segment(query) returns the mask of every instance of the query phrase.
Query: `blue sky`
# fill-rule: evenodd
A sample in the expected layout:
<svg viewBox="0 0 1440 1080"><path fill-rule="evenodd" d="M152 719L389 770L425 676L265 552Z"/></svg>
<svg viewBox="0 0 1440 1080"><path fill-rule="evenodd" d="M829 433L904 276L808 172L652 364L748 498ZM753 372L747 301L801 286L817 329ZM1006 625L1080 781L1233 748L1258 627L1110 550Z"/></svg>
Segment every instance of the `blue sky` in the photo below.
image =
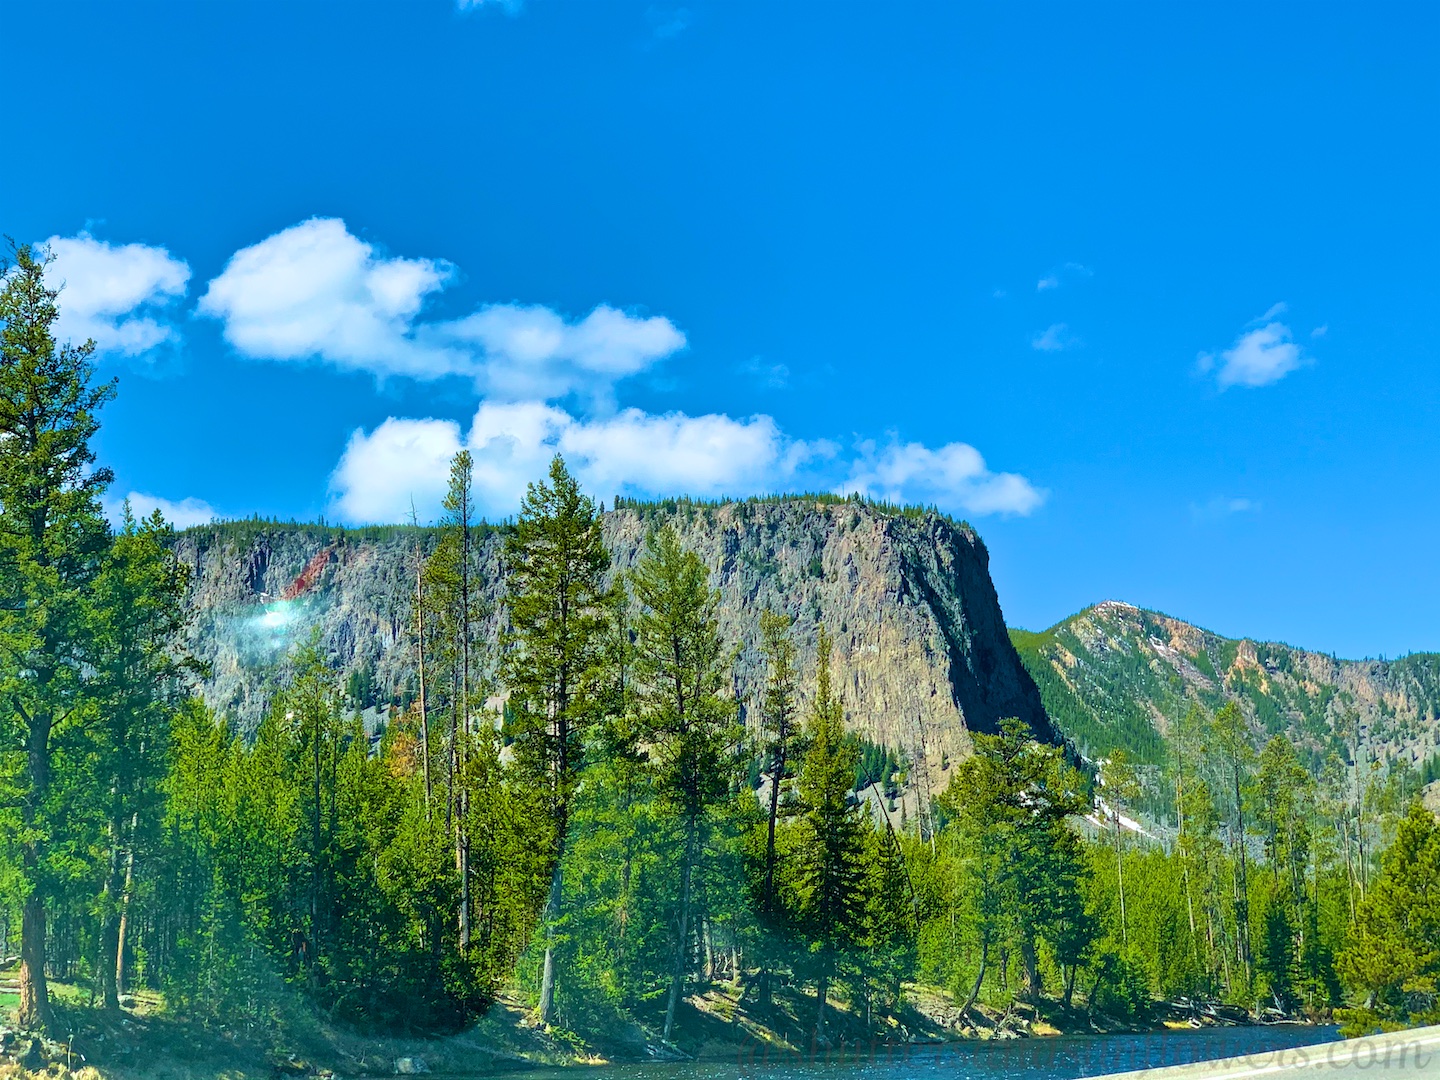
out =
<svg viewBox="0 0 1440 1080"><path fill-rule="evenodd" d="M488 513L503 517L553 449L562 448L599 496L830 488L938 504L980 528L1009 622L1038 629L1100 598L1128 599L1231 634L1276 638L1353 657L1440 648L1440 477L1436 187L1440 10L1431 5L940 5L676 3L313 3L5 4L0 29L23 102L8 109L0 229L22 241L53 242L67 334L94 336L122 386L98 445L123 492L187 520L254 513L353 521L433 514L449 453L471 445Z"/></svg>

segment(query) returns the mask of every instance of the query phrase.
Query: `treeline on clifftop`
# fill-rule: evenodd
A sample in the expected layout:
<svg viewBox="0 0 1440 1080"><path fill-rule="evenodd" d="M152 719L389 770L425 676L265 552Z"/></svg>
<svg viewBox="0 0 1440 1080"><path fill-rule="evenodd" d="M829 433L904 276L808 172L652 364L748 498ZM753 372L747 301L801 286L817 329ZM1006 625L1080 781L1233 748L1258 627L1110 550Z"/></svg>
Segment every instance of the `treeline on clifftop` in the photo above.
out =
<svg viewBox="0 0 1440 1080"><path fill-rule="evenodd" d="M885 791L906 764L846 733L843 683L824 641L814 670L799 670L787 618L758 611L766 675L744 725L729 689L734 647L720 635L709 569L666 528L651 533L638 566L612 581L596 508L559 459L529 491L505 541L507 630L495 656L481 638L471 460L455 457L438 546L415 552L412 631L420 693L372 738L336 673L312 644L293 655L291 678L250 740L192 696L193 670L179 647L186 576L162 519L106 521L99 505L109 479L89 448L113 386L95 383L90 347L55 343L56 294L44 287L42 258L20 247L0 289L0 954L18 946L21 1024L53 1025L49 979L91 989L94 1007L113 1011L138 986L157 991L170 1011L219 1028L264 1030L304 1007L367 1030L435 1032L460 1027L507 991L526 997L542 1022L584 1033L633 1017L666 1041L683 1042L692 992L724 981L761 1010L781 994L804 1003L807 1033L823 1043L841 1006L880 1026L916 980L952 990L963 1014L1027 997L1142 1019L1156 999L1184 996L1315 1015L1343 1006L1355 1030L1433 1017L1440 964L1440 829L1378 776L1325 797L1285 739L1255 749L1253 725L1237 707L1193 711L1168 743L1164 775L1179 828L1163 843L1128 828L1152 781L1119 752L1087 774L1015 720L982 734L931 813L905 817Z"/></svg>

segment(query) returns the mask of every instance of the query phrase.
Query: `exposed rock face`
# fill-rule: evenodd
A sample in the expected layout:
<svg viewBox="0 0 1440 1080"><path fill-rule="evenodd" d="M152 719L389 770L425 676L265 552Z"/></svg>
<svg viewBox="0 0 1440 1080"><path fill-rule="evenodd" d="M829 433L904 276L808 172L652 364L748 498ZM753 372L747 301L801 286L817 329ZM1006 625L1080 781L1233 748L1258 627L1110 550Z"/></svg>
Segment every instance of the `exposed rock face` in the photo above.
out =
<svg viewBox="0 0 1440 1080"><path fill-rule="evenodd" d="M1011 633L1057 724L1088 753L1096 757L1119 745L1153 759L1167 730L1196 701L1212 711L1232 699L1250 716L1257 741L1277 734L1289 738L1319 766L1332 751L1346 761L1358 750L1363 760L1422 767L1440 751L1440 654L1416 654L1392 661L1348 661L1282 644L1227 639L1175 618L1110 600L1073 616L1042 634Z"/></svg>
<svg viewBox="0 0 1440 1080"><path fill-rule="evenodd" d="M993 731L1001 717L1020 716L1043 738L1053 735L1038 692L1010 643L988 569L988 551L970 527L934 514L903 516L860 504L792 500L620 510L606 514L604 530L617 573L635 566L650 530L668 523L711 569L711 585L721 593L721 631L737 648L733 690L743 709L754 698L761 672L757 645L759 613L768 607L792 615L802 674L813 675L819 627L824 624L835 642L834 661L851 729L904 755L920 795L944 788L954 764L970 753L970 730ZM346 531L315 525L282 526L238 523L190 529L178 539L179 554L193 569L191 650L211 668L201 689L209 703L247 731L257 724L275 691L288 677L287 657L312 635L343 678L359 673L372 717L411 698L415 681L412 600L417 557L434 547L434 531L395 528ZM484 532L479 570L483 591L491 606L485 633L495 643L505 618L500 529Z"/></svg>

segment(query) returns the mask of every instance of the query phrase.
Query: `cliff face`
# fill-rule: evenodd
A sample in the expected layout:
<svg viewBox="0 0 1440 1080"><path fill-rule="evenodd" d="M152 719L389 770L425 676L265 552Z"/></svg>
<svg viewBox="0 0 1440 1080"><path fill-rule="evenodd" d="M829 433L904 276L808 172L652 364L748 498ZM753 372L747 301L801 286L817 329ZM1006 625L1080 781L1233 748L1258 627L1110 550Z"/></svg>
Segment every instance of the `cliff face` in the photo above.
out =
<svg viewBox="0 0 1440 1080"><path fill-rule="evenodd" d="M1392 661L1348 661L1282 644L1225 638L1178 619L1111 600L1082 612L1038 635L1016 630L1011 634L1057 725L1090 756L1101 756L1120 745L1148 760L1159 760L1166 731L1196 701L1212 711L1234 700L1250 718L1257 740L1280 734L1293 741L1318 767L1332 752L1347 760L1357 747L1363 760L1434 768L1440 748L1440 654L1416 654Z"/></svg>
<svg viewBox="0 0 1440 1080"><path fill-rule="evenodd" d="M971 751L970 730L993 731L1001 717L1020 716L1043 738L1053 737L1039 694L1010 642L989 573L987 549L970 528L937 515L901 516L859 504L792 501L616 510L605 516L604 531L617 574L637 563L648 531L668 523L711 569L711 586L719 590L722 634L737 648L733 691L743 710L753 700L762 674L757 647L759 613L768 607L792 615L802 675L813 675L820 625L834 638L836 669L851 729L902 754L921 793L943 789L954 765ZM417 556L432 549L436 535L430 530L388 529L345 531L314 525L280 526L241 523L190 529L178 541L179 556L192 568L190 647L210 670L200 689L210 704L246 730L254 727L289 674L288 657L312 636L373 719L410 698L414 686L412 597ZM478 570L490 611L484 632L494 647L505 617L500 530L485 531Z"/></svg>

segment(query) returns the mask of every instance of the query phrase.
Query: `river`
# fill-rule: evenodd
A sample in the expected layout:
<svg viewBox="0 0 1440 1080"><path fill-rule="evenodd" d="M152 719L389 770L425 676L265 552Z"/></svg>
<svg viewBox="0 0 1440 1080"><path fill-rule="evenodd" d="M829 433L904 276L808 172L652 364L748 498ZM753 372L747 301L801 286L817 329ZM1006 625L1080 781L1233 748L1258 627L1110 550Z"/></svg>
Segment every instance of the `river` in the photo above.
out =
<svg viewBox="0 0 1440 1080"><path fill-rule="evenodd" d="M1333 1041L1340 1037L1334 1026L1280 1026L1222 1027L1141 1034L1076 1036L920 1045L859 1046L802 1056L770 1057L746 1052L730 1059L603 1066L583 1071L588 1080L882 1080L1063 1080L1251 1054ZM574 1068L527 1071L517 1075L528 1080L576 1080Z"/></svg>

